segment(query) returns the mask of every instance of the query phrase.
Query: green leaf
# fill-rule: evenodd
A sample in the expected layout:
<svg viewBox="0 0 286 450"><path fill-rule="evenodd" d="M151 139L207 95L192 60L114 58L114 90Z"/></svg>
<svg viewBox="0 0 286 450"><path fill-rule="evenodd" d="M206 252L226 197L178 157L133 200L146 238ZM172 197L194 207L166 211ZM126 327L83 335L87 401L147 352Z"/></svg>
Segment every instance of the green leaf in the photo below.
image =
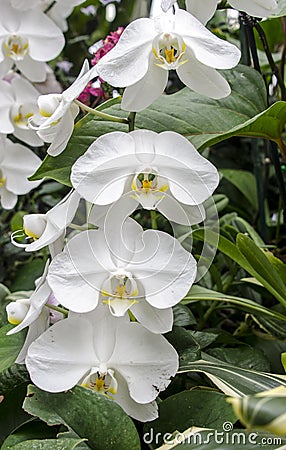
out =
<svg viewBox="0 0 286 450"><path fill-rule="evenodd" d="M0 373L0 393L6 396L6 394L14 389L21 384L26 383L30 380L29 375L26 368L24 364L13 364L13 365L1 372Z"/></svg>
<svg viewBox="0 0 286 450"><path fill-rule="evenodd" d="M9 448L12 450L32 450L30 449L37 450L71 450L75 449L78 445L84 441L83 439L75 439L69 438L71 439L60 439L32 440L28 440L17 444Z"/></svg>
<svg viewBox="0 0 286 450"><path fill-rule="evenodd" d="M208 349L207 352L210 355L220 360L238 367L259 371L267 372L271 370L270 363L261 350L257 349L247 346L243 346L239 346L234 348L216 348Z"/></svg>
<svg viewBox="0 0 286 450"><path fill-rule="evenodd" d="M286 372L286 353L282 353L281 356L281 361L283 366Z"/></svg>
<svg viewBox="0 0 286 450"><path fill-rule="evenodd" d="M17 444L21 443L24 441L29 441L37 439L55 439L58 434L58 427L54 427L48 426L43 422L29 415L21 409L19 410L26 416L26 421L16 428L5 440L0 450L8 450L12 448ZM21 405L19 402L19 406L23 406L22 405L24 398L21 397ZM16 403L14 406L14 415L16 411ZM70 436L75 438L79 439L78 436Z"/></svg>
<svg viewBox="0 0 286 450"><path fill-rule="evenodd" d="M153 130L157 132L168 131L174 131L185 136L198 148L206 148L210 142L219 142L230 136L239 134L230 133L229 130L247 123L249 119L264 111L267 106L266 93L264 82L260 74L252 68L242 65L230 70L222 71L233 89L230 96L220 100L214 100L194 92L187 88L169 96L163 95L149 107L136 115L136 128ZM128 131L127 126L123 124L108 122L88 115L77 123L74 132L67 147L63 153L56 157L47 156L41 166L30 179L37 180L46 177L54 179L66 185L70 185L70 175L71 167L79 156L83 154L94 140L101 135L113 131ZM106 113L120 117L126 117L126 112L120 111L120 105L106 105L101 108Z"/></svg>
<svg viewBox="0 0 286 450"><path fill-rule="evenodd" d="M286 387L279 387L277 388L251 396L247 396L243 398L229 398L228 402L232 404L234 411L241 422L244 425L249 429L262 429L280 436L286 436Z"/></svg>
<svg viewBox="0 0 286 450"><path fill-rule="evenodd" d="M244 298L221 293L216 291L211 290L194 284L186 297L182 301L183 304L187 304L194 303L200 301L223 302L237 308L255 315L260 315L267 316L272 319L281 320L285 322L286 316L272 309L267 308L257 303L252 300Z"/></svg>
<svg viewBox="0 0 286 450"><path fill-rule="evenodd" d="M42 275L44 269L45 263L44 259L39 258L35 258L21 266L17 273L17 274L12 283L11 287L11 291L16 291L21 290L26 291L35 289L35 285L34 283L36 279Z"/></svg>
<svg viewBox="0 0 286 450"><path fill-rule="evenodd" d="M139 437L132 421L125 413L118 404L102 395L77 385L73 390L63 393L52 394L42 391L34 386L29 386L28 395L23 405L25 410L29 413L38 417L49 425L64 424L70 429L77 433L80 438L87 438L89 446L95 450L124 450L128 449L133 450L140 450Z"/></svg>
<svg viewBox="0 0 286 450"><path fill-rule="evenodd" d="M286 377L276 375L267 373L259 372L253 370L245 369L220 361L208 355L204 354L202 360L186 362L182 363L180 367L179 373L190 372L201 372L208 376L214 384L226 394L233 396L241 396L250 395L275 388L282 385L286 387Z"/></svg>
<svg viewBox="0 0 286 450"><path fill-rule="evenodd" d="M246 235L239 233L237 235L237 245L236 245L228 239L223 236L219 235L211 230L207 230L207 234L202 230L198 229L193 231L193 237L206 242L215 247L216 247L223 253L233 260L254 277L283 305L286 305L286 293L285 286L278 273L268 260L261 249Z"/></svg>
<svg viewBox="0 0 286 450"><path fill-rule="evenodd" d="M12 432L20 425L26 422L32 417L23 411L22 406L26 393L26 389L27 383L23 383L4 395L4 400L0 404L0 442L1 450L5 449L4 445L2 446L3 442L8 435ZM5 393L0 389L0 393Z"/></svg>
<svg viewBox="0 0 286 450"><path fill-rule="evenodd" d="M234 423L237 421L236 416L229 404L226 401L226 396L220 393L208 390L193 390L189 391L184 391L171 396L159 403L159 418L144 426L144 440L150 440L151 437L157 435L159 438L157 444L163 444L163 436L167 433L173 434L176 431L183 432L185 429L193 426L207 428L222 428L224 422L229 422Z"/></svg>
<svg viewBox="0 0 286 450"><path fill-rule="evenodd" d="M15 361L20 351L23 346L25 339L26 331L24 330L21 332L11 335L7 336L6 333L14 327L9 324L0 329L0 373L11 366Z"/></svg>
<svg viewBox="0 0 286 450"><path fill-rule="evenodd" d="M188 307L181 304L178 304L173 307L174 322L173 323L174 326L178 326L185 327L190 325L194 325L197 323L195 318L192 312Z"/></svg>
<svg viewBox="0 0 286 450"><path fill-rule="evenodd" d="M254 175L250 172L244 171L245 170L220 169L220 173L242 193L257 212L258 208L258 204L257 193L256 183Z"/></svg>
<svg viewBox="0 0 286 450"><path fill-rule="evenodd" d="M271 264L263 251L255 244L253 240L246 235L238 233L237 238L237 246L239 250L244 257L251 266L252 270L250 273L256 277L281 303L282 305L286 306L286 287L275 267L271 265Z"/></svg>

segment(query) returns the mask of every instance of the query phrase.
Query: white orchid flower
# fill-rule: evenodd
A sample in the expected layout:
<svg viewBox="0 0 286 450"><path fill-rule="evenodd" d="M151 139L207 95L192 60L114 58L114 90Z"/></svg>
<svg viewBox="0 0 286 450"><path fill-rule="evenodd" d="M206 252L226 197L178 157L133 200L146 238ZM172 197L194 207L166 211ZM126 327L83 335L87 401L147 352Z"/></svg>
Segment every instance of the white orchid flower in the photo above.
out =
<svg viewBox="0 0 286 450"><path fill-rule="evenodd" d="M61 392L70 389L77 384L81 384L114 400L132 417L143 422L155 419L158 415L155 399L160 391L164 390L170 383L170 378L176 374L178 367L178 356L175 350L162 335L155 335L137 323L127 321L123 318L119 319L106 314L105 308L86 314L74 314L70 317L57 323L39 337L29 348L25 363L33 383L41 389L50 392Z"/></svg>
<svg viewBox="0 0 286 450"><path fill-rule="evenodd" d="M20 299L7 304L6 309L8 320L12 325L18 325L8 332L7 335L12 335L22 330L27 327L29 327L25 342L16 360L16 363L23 364L30 344L36 339L48 328L49 324L50 310L44 305L48 302L52 292L46 280L49 263L49 261L47 261L43 274L36 284L36 288L35 290L29 299Z"/></svg>
<svg viewBox="0 0 286 450"><path fill-rule="evenodd" d="M186 225L190 225L201 222L205 217L202 203L209 198L218 184L219 178L217 170L209 161L202 157L192 144L184 137L174 132L163 132L158 134L148 130L137 130L129 133L117 132L108 133L98 138L89 148L85 154L78 159L72 168L71 179L72 185L83 198L96 205L110 205L116 202L124 195L125 197L123 209L129 210L129 215L140 204L144 209L157 209L171 221Z"/></svg>
<svg viewBox="0 0 286 450"><path fill-rule="evenodd" d="M1 0L0 33L0 79L15 65L26 77L32 81L44 81L46 75L45 62L55 58L61 51L64 46L65 40L62 31L42 12L37 9L25 11L21 11L12 7L9 0Z"/></svg>
<svg viewBox="0 0 286 450"><path fill-rule="evenodd" d="M129 309L139 322L154 333L162 333L172 330L173 318L171 307L178 303L187 293L194 281L196 274L196 262L192 255L183 248L176 239L165 233L152 230L145 231L135 222L128 219L121 228L121 235L115 235L114 231L107 240L104 230L88 230L73 237L67 244L63 252L54 258L49 269L48 280L57 300L64 306L76 313L88 312L103 304L108 307L112 315L119 317L124 315Z"/></svg>
<svg viewBox="0 0 286 450"><path fill-rule="evenodd" d="M57 25L64 32L68 30L68 25L66 20L73 11L74 7L79 5L85 2L87 0L56 0L58 1L50 0L11 0L12 6L23 11L32 9L37 8L46 13Z"/></svg>
<svg viewBox="0 0 286 450"><path fill-rule="evenodd" d="M100 60L97 65L98 74L106 81L115 87L126 87L122 101L122 108L129 111L141 111L149 105L162 94L167 84L169 70L175 70L182 82L190 88L199 93L215 99L223 98L229 95L231 91L226 79L214 69L228 69L234 67L239 62L240 52L238 48L224 40L218 38L208 30L195 18L186 11L179 9L171 16L164 14L153 19L145 18L137 19L126 27L117 45Z"/></svg>
<svg viewBox="0 0 286 450"><path fill-rule="evenodd" d="M51 256L53 257L62 250L65 233L66 229L73 219L79 204L80 197L76 191L70 191L67 196L63 199L55 206L45 214L31 214L23 216L23 223L24 233L31 242L26 244L17 243L14 238L22 236L22 230L17 231L12 234L12 241L14 245L25 248L26 252L36 251L48 245L50 250Z"/></svg>
<svg viewBox="0 0 286 450"><path fill-rule="evenodd" d="M0 133L13 133L17 138L31 146L41 146L43 142L36 133L35 131L28 127L28 121L37 111L37 100L39 93L29 81L21 77L15 76L10 83L0 79Z"/></svg>
<svg viewBox="0 0 286 450"><path fill-rule="evenodd" d="M79 107L73 102L84 89L88 82L93 78L97 76L97 72L95 66L89 70L89 64L86 59L78 76L72 85L61 94L52 94L42 95L38 97L39 115L34 116L30 122L30 127L37 131L38 135L43 141L51 143L47 153L54 156L59 154L64 150L73 131L74 127L74 120L79 112Z"/></svg>
<svg viewBox="0 0 286 450"><path fill-rule="evenodd" d="M41 162L40 158L33 153L29 148L17 143L13 143L3 135L0 136L0 196L1 204L4 209L13 209L17 202L18 195L26 194L39 185L43 181L29 181L28 179L37 169L40 166Z"/></svg>
<svg viewBox="0 0 286 450"><path fill-rule="evenodd" d="M243 11L252 16L261 18L270 16L276 13L278 8L277 0L228 0L229 5L238 10ZM186 6L187 11L189 12L204 24L208 22L214 15L220 0L185 0ZM175 2L175 0L162 0L161 6L163 11L167 11Z"/></svg>

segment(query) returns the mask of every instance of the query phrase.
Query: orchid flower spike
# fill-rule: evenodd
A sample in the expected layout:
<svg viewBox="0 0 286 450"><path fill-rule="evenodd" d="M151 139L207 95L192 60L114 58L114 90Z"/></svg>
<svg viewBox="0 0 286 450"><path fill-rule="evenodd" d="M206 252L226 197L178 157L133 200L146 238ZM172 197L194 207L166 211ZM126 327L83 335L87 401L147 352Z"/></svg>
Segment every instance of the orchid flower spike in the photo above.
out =
<svg viewBox="0 0 286 450"><path fill-rule="evenodd" d="M10 209L14 208L17 202L18 195L26 194L39 185L43 181L29 181L28 178L37 170L41 163L40 158L33 153L29 148L17 143L13 143L3 135L0 135L0 196L1 204L4 209Z"/></svg>
<svg viewBox="0 0 286 450"><path fill-rule="evenodd" d="M8 134L13 133L15 137L32 146L41 146L43 142L36 133L36 132L28 127L28 121L37 111L37 101L39 93L29 81L17 75L16 74L10 83L0 79L0 133Z"/></svg>
<svg viewBox="0 0 286 450"><path fill-rule="evenodd" d="M235 9L245 12L250 15L256 17L268 17L277 12L278 6L277 0L228 0L229 5L230 5ZM185 0L186 6L187 11L189 12L204 24L206 24L214 15L220 0ZM163 11L167 11L175 2L177 0L162 0L161 6Z"/></svg>
<svg viewBox="0 0 286 450"><path fill-rule="evenodd" d="M52 94L42 95L38 97L39 116L33 116L30 122L30 127L35 130L42 140L51 143L47 153L52 156L56 156L64 150L73 131L74 127L74 120L79 112L79 107L73 102L84 89L88 82L97 75L96 65L89 70L89 64L86 59L78 76L72 85L61 94Z"/></svg>
<svg viewBox="0 0 286 450"><path fill-rule="evenodd" d="M46 278L48 270L49 261L47 261L43 274L36 284L36 288L35 290L29 299L20 299L9 303L6 307L7 316L10 323L16 326L7 333L7 335L11 335L21 331L25 328L29 327L25 342L16 360L16 363L23 364L30 344L36 339L48 328L49 324L50 310L44 305L48 302L52 292L47 282Z"/></svg>
<svg viewBox="0 0 286 450"><path fill-rule="evenodd" d="M232 44L217 37L203 26L200 22L186 11L179 9L173 15L163 14L152 19L146 18L137 19L126 27L117 45L100 60L97 65L98 74L106 81L115 87L126 87L122 101L122 108L128 111L141 111L147 107L162 94L167 84L169 70L175 70L183 83L196 92L215 99L223 98L229 95L231 91L228 83L225 79L216 69L228 69L236 66L240 58L240 50Z"/></svg>
<svg viewBox="0 0 286 450"><path fill-rule="evenodd" d="M63 252L57 255L53 260L49 269L48 281L57 299L63 306L76 313L83 313L88 312L103 304L116 317L124 316L129 309L139 322L154 333L164 333L171 330L173 322L172 307L180 301L187 293L195 280L196 272L196 262L192 255L184 249L176 239L164 232L149 230L145 231L134 221L129 219L123 224L121 236L111 232L111 237L107 239L104 230L90 230L80 233L72 238L67 244Z"/></svg>
<svg viewBox="0 0 286 450"><path fill-rule="evenodd" d="M73 219L79 204L80 197L76 191L70 191L67 196L58 203L58 204L45 214L31 214L23 216L23 230L28 240L33 242L24 244L16 242L14 238L22 237L22 231L18 230L12 234L11 239L13 244L19 247L23 247L27 252L36 251L48 245L50 250L51 256L53 257L62 250L65 233L66 229Z"/></svg>
<svg viewBox="0 0 286 450"><path fill-rule="evenodd" d="M0 33L0 48L2 49L0 55L0 78L6 75L9 70L15 65L17 69L21 71L31 81L40 82L44 81L46 76L45 62L55 58L60 53L64 46L65 40L62 31L41 11L37 9L38 8L25 11L21 11L12 7L10 0L1 0Z"/></svg>
<svg viewBox="0 0 286 450"><path fill-rule="evenodd" d="M159 393L169 385L171 377L175 376L178 368L178 356L175 350L162 335L155 335L137 323L130 322L124 318L114 318L103 308L87 314L73 314L66 319L55 324L30 345L26 359L26 365L33 383L41 389L50 392L61 392L70 389L77 384L81 385L104 395L118 403L130 416L143 422L153 420L158 416L157 407L155 400Z"/></svg>
<svg viewBox="0 0 286 450"><path fill-rule="evenodd" d="M189 226L203 221L205 217L203 202L210 197L217 186L219 181L218 173L215 167L199 153L189 141L178 133L166 131L158 134L148 130L137 130L129 133L117 132L108 133L98 138L89 148L85 154L78 159L72 168L71 179L72 185L79 194L88 201L99 206L114 204L122 198L122 202L115 212L120 215L125 209L130 214L140 205L147 210L157 209L171 221Z"/></svg>

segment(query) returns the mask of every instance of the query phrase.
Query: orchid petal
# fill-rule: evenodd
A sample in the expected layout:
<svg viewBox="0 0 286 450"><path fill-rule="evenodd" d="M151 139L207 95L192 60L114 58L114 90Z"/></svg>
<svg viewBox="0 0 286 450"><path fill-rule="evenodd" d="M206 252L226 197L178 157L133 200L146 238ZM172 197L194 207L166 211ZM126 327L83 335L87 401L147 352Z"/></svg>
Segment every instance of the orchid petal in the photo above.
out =
<svg viewBox="0 0 286 450"><path fill-rule="evenodd" d="M178 201L171 195L166 194L157 206L157 210L167 218L170 222L174 222L182 225L189 226L202 222L205 218L205 210L202 204L194 205L186 205Z"/></svg>
<svg viewBox="0 0 286 450"><path fill-rule="evenodd" d="M114 48L101 58L97 65L98 75L110 84L117 87L124 87L132 85L141 79L146 73L148 69L148 64L149 56L152 50L152 41L156 34L153 21L147 18L141 18L134 21L127 26L123 32L119 41Z"/></svg>
<svg viewBox="0 0 286 450"><path fill-rule="evenodd" d="M245 11L246 13L255 17L259 17L263 18L268 16L277 12L278 6L277 2L274 0L230 0L229 2L232 7L240 11Z"/></svg>
<svg viewBox="0 0 286 450"><path fill-rule="evenodd" d="M91 337L93 332L93 327L90 321L83 317L77 316L61 321L52 326L30 345L25 362L31 378L32 382L40 388L49 392L60 392L71 388L76 385L79 381L97 362L97 358L95 354Z"/></svg>
<svg viewBox="0 0 286 450"><path fill-rule="evenodd" d="M176 374L178 367L178 356L174 348L170 345L166 339L159 334L155 335L137 323L133 322L117 328L117 337L114 351L111 366L123 376L127 383L131 398L137 402L145 404L154 400L160 391L166 388L170 382L170 378ZM133 345L136 341L137 345Z"/></svg>
<svg viewBox="0 0 286 450"><path fill-rule="evenodd" d="M4 160L1 164L1 168L6 179L6 188L15 194L20 195L28 193L32 189L38 186L41 181L32 182L28 180L28 177L32 175L41 163L41 159L32 152L32 151L20 144L13 143L7 139L6 143L7 149L7 154Z"/></svg>
<svg viewBox="0 0 286 450"><path fill-rule="evenodd" d="M204 0L202 4L202 0L185 0L186 6L187 11L190 13L199 20L202 24L206 24L214 15L217 7L217 4L221 1L219 0Z"/></svg>
<svg viewBox="0 0 286 450"><path fill-rule="evenodd" d="M195 279L196 275L196 262L192 255L183 248L176 239L166 233L152 230L148 230L143 233L142 238L144 246L143 250L137 252L130 263L126 268L133 274L134 278L138 279L144 288L146 301L156 308L163 309L175 305L186 295ZM138 245L142 245L141 241Z"/></svg>
<svg viewBox="0 0 286 450"><path fill-rule="evenodd" d="M128 415L137 420L144 422L150 421L156 419L158 416L158 407L155 401L149 403L143 404L138 403L133 400L130 396L127 383L120 373L118 371L116 374L116 379L118 383L118 387L117 392L115 397L116 401Z"/></svg>
<svg viewBox="0 0 286 450"><path fill-rule="evenodd" d="M178 67L177 73L182 82L187 86L193 90L198 93L214 99L218 99L226 97L231 93L231 89L228 83L223 76L214 69L206 65L199 62L193 55L191 51L187 51L186 55L188 62Z"/></svg>
<svg viewBox="0 0 286 450"><path fill-rule="evenodd" d="M16 364L24 364L27 352L32 342L33 342L48 328L50 315L48 308L44 308L39 315L30 325L28 331L24 344L15 361Z"/></svg>
<svg viewBox="0 0 286 450"><path fill-rule="evenodd" d="M241 56L240 50L237 47L230 43L217 37L203 26L200 21L184 10L178 9L175 14L175 32L182 36L187 48L191 49L198 61L210 67L221 69L226 69L231 68L238 64Z"/></svg>
<svg viewBox="0 0 286 450"><path fill-rule="evenodd" d="M1 186L3 187L0 187L0 192L1 206L5 209L9 209L7 210L14 208L17 202L18 197L17 196L17 195L7 190L5 186Z"/></svg>
<svg viewBox="0 0 286 450"><path fill-rule="evenodd" d="M156 334L161 334L166 333L172 330L173 322L173 313L172 308L159 309L155 308L145 301L139 299L139 302L131 306L130 310L137 320L141 324L150 331Z"/></svg>
<svg viewBox="0 0 286 450"><path fill-rule="evenodd" d="M150 105L163 93L168 81L168 71L164 70L156 65L156 60L153 54L151 54L149 60L149 66L147 71L145 75L138 81L134 84L126 88L123 95L122 102L121 106L123 110L139 112L146 108Z"/></svg>
<svg viewBox="0 0 286 450"><path fill-rule="evenodd" d="M83 198L98 205L104 205L109 204L119 199L123 192L127 177L134 172L134 167L136 167L136 161L134 157L135 148L133 139L128 134L120 132L112 132L99 137L89 148L85 154L78 159L72 168L71 177L71 181L73 186Z"/></svg>
<svg viewBox="0 0 286 450"><path fill-rule="evenodd" d="M36 61L30 57L31 56L27 54L24 58L23 60L16 61L16 65L23 75L27 77L30 80L34 82L44 82L46 78L46 66L45 62L40 61Z"/></svg>
<svg viewBox="0 0 286 450"><path fill-rule="evenodd" d="M12 88L9 83L3 80L0 80L0 115L1 119L0 124L0 133L8 134L14 132L14 127L11 121L10 114L10 110L15 100L14 99Z"/></svg>
<svg viewBox="0 0 286 450"><path fill-rule="evenodd" d="M36 10L30 10L28 11L21 12L21 24L18 31L18 33L28 37L29 43L29 53L32 59L45 62L55 58L62 50L65 44L64 36L62 32L52 21L52 20L40 11Z"/></svg>
<svg viewBox="0 0 286 450"><path fill-rule="evenodd" d="M51 263L48 276L48 281L57 300L64 306L75 312L81 313L91 311L97 306L99 294L101 290L102 283L115 268L107 248L103 231L88 230L77 235L72 238L65 247L64 251L56 256Z"/></svg>
<svg viewBox="0 0 286 450"><path fill-rule="evenodd" d="M184 137L176 133L167 131L159 134L156 140L156 152L158 156L153 163L160 167L160 174L168 180L171 192L176 199L181 202L188 205L195 205L200 204L209 197L217 186L219 181L219 177L216 169L207 159L202 157L192 144Z"/></svg>
<svg viewBox="0 0 286 450"><path fill-rule="evenodd" d="M60 154L65 149L72 134L74 129L74 118L71 111L69 109L61 119L54 138L50 146L47 151L48 154L52 156L56 156ZM79 107L78 110L79 113Z"/></svg>

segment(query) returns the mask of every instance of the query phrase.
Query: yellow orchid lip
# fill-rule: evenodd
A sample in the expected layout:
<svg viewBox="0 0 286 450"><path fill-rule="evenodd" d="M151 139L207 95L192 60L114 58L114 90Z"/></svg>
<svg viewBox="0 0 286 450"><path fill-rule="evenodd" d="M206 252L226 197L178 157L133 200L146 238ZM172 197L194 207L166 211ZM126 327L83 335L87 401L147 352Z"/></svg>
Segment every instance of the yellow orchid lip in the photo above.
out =
<svg viewBox="0 0 286 450"><path fill-rule="evenodd" d="M35 233L32 231L24 227L24 232L26 235L27 236L34 239L35 240L39 239L40 236Z"/></svg>

